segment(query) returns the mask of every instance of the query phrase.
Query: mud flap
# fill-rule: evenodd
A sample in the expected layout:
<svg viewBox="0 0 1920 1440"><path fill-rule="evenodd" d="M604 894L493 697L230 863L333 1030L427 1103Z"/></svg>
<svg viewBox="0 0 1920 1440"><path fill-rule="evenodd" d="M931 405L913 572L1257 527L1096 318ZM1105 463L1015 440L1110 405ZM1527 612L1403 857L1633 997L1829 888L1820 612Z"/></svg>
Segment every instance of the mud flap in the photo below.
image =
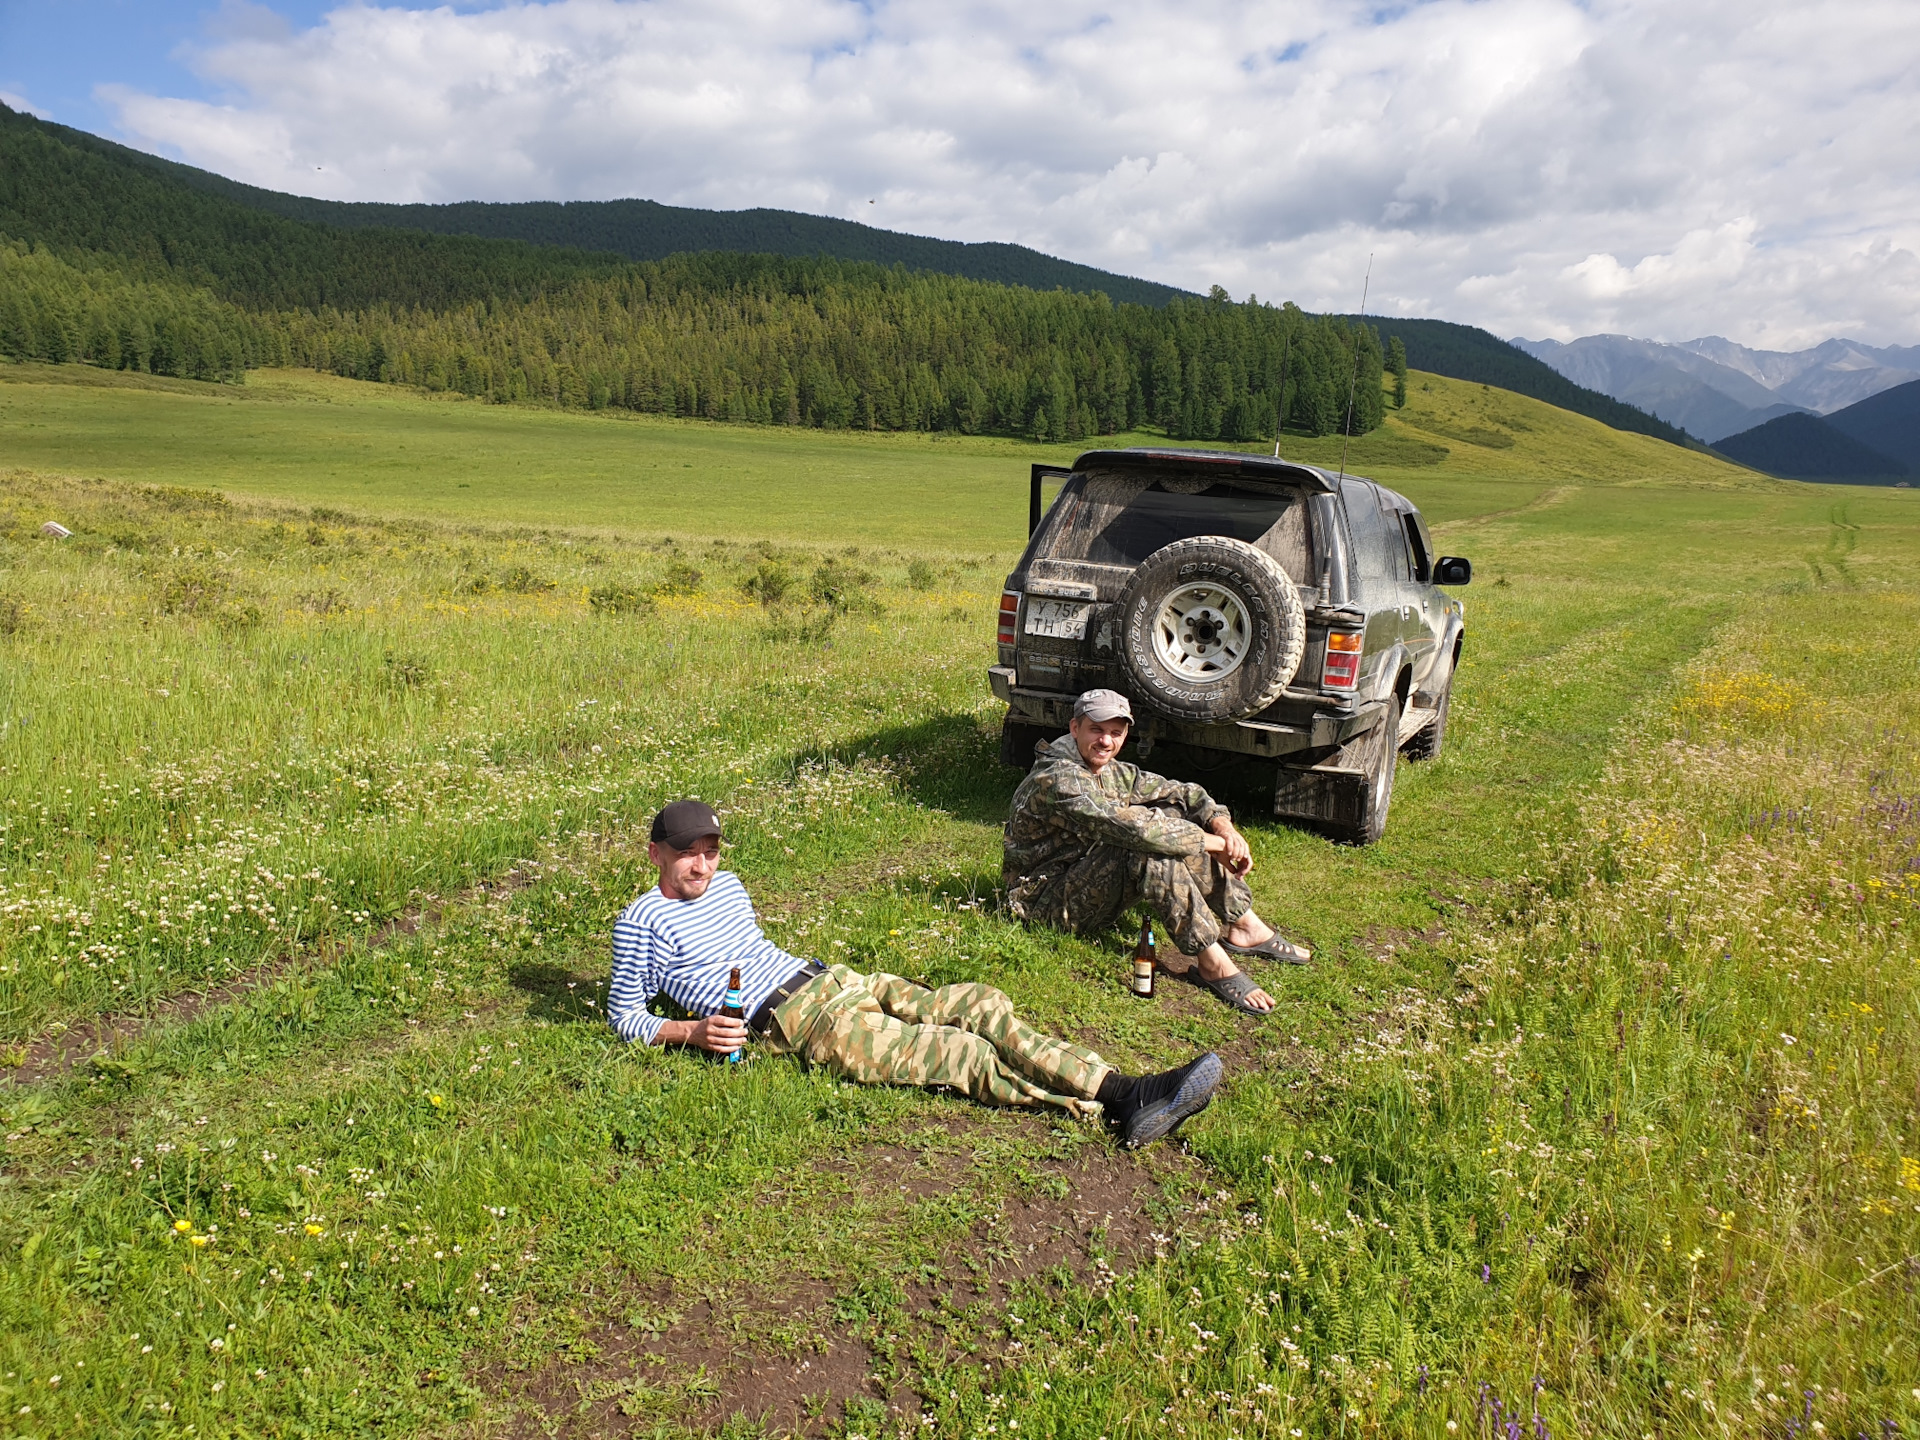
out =
<svg viewBox="0 0 1920 1440"><path fill-rule="evenodd" d="M1327 765L1304 769L1281 768L1278 772L1274 805L1275 816L1341 829L1359 828L1365 823L1369 791L1369 778L1365 770L1344 766Z"/></svg>

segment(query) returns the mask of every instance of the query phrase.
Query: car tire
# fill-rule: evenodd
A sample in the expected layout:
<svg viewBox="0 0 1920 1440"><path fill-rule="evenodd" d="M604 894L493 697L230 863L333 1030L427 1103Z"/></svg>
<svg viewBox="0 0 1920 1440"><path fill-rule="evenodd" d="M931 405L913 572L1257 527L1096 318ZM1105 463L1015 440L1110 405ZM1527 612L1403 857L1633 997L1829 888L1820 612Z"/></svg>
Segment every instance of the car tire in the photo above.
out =
<svg viewBox="0 0 1920 1440"><path fill-rule="evenodd" d="M1452 677L1450 677L1438 700L1432 721L1405 743L1403 753L1410 762L1430 761L1440 754L1444 743L1450 710Z"/></svg>
<svg viewBox="0 0 1920 1440"><path fill-rule="evenodd" d="M1384 833L1391 802L1399 745L1400 706L1397 697L1390 697L1380 723L1342 748L1341 763L1361 770L1366 775L1366 786L1359 813L1353 823L1330 826L1330 836L1338 842L1359 845L1370 845L1380 840Z"/></svg>
<svg viewBox="0 0 1920 1440"><path fill-rule="evenodd" d="M1044 727L1019 722L1009 718L1003 722L1000 751L1001 763L1024 772L1029 771L1037 760L1036 746L1057 738L1061 732Z"/></svg>
<svg viewBox="0 0 1920 1440"><path fill-rule="evenodd" d="M1191 722L1233 721L1255 715L1274 703L1297 671L1305 646L1305 614L1294 582L1273 558L1249 544L1226 537L1204 536L1173 542L1142 560L1119 598L1123 665L1139 701L1168 718Z"/></svg>

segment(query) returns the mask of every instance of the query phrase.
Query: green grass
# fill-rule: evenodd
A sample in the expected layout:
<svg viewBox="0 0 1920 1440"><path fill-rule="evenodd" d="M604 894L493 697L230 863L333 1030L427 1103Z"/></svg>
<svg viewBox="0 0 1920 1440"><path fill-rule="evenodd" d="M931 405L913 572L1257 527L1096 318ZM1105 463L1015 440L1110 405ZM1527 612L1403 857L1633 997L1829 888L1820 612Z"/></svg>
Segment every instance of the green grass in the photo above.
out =
<svg viewBox="0 0 1920 1440"><path fill-rule="evenodd" d="M1025 540L1027 466L1063 462L1093 445L1166 444L1158 435L1102 437L1062 446L965 436L804 431L488 405L296 371L256 372L240 387L99 371L86 366L0 365L0 428L8 466L155 484L215 487L227 492L391 517L494 520L544 527L587 527L683 538L773 538L796 543L862 543L1010 556ZM1768 484L1750 473L1518 397L1436 377L1418 376L1407 411L1391 414L1386 428L1347 446L1348 467L1403 489L1441 523L1526 504L1549 483L1579 480L1612 483L1652 477L1727 485ZM1421 422L1453 426L1525 425L1505 451L1442 441L1412 428ZM1288 436L1289 457L1333 467L1343 455L1340 439Z"/></svg>
<svg viewBox="0 0 1920 1440"><path fill-rule="evenodd" d="M996 766L989 609L1023 516L1026 446L729 430L415 401L360 387L89 387L0 383L8 461L39 468L0 485L0 1032L15 1061L64 1028L277 964L271 984L110 1049L71 1078L0 1088L7 1137L0 1197L0 1435L673 1434L724 1418L745 1366L852 1365L817 1391L821 1425L846 1432L1027 1435L1486 1434L1492 1398L1561 1434L1779 1434L1808 1407L1831 1435L1920 1424L1913 1261L1920 1248L1915 704L1920 512L1911 494L1754 483L1653 442L1647 459L1467 386L1429 419L1464 433L1519 415L1514 444L1398 474L1477 572L1447 754L1401 773L1386 841L1356 851L1259 819L1257 792L1228 785L1254 844L1259 908L1319 951L1314 967L1264 971L1281 1013L1254 1024L1180 989L1145 1007L1124 994L1125 943L1024 933L997 908L999 823L1015 777ZM728 810L738 868L788 948L928 979L989 978L1037 1020L1139 1067L1222 1046L1232 1082L1178 1146L1126 1162L1091 1128L912 1092L855 1089L775 1060L739 1072L618 1044L599 1020L609 918L647 879L635 824L688 790ZM606 477L520 513L508 461L565 470L627 436L759 488L711 539L657 511L624 517ZM970 483L1002 509L889 510L848 490L811 545L778 480L833 453ZM1020 1270L1006 1227L1139 1186L1159 1243L1110 1241L1115 1271ZM432 443L492 486L435 498L430 464L362 501L318 483L330 446L354 427ZM762 607L741 586L781 566L790 598ZM181 438L141 454L138 414ZM36 537L55 512L75 538Z"/></svg>

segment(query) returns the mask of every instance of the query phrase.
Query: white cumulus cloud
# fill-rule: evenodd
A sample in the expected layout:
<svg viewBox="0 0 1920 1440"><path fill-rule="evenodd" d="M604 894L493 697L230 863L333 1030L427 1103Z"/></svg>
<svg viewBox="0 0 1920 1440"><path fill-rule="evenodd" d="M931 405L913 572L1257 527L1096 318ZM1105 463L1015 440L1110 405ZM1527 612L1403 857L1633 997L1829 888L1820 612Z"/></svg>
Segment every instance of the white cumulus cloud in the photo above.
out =
<svg viewBox="0 0 1920 1440"><path fill-rule="evenodd" d="M1792 0L1304 0L1019 4L1009 0L551 0L474 10L344 5L307 30L232 0L191 61L219 95L211 102L118 90L109 95L127 139L255 184L348 200L651 198L694 207L785 207L961 240L1012 240L1087 263L1202 290L1212 283L1323 309L1354 309L1369 254L1374 255L1374 311L1451 318L1539 337L1613 330L1669 340L1713 332L1766 347L1797 347L1839 333L1882 343L1920 341L1920 32L1909 0L1810 6Z"/></svg>

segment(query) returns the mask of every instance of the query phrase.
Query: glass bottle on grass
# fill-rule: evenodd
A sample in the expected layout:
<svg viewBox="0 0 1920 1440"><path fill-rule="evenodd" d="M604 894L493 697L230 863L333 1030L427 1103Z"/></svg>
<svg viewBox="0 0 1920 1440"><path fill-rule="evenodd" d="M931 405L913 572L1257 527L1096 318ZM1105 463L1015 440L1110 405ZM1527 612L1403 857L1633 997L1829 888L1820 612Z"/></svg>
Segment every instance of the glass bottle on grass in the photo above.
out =
<svg viewBox="0 0 1920 1440"><path fill-rule="evenodd" d="M1151 918L1143 920L1140 937L1132 956L1131 992L1136 998L1151 999L1155 994L1155 978L1157 967L1157 953Z"/></svg>
<svg viewBox="0 0 1920 1440"><path fill-rule="evenodd" d="M719 1013L724 1016L745 1021L741 968L735 965L731 970L727 990ZM742 1051L737 1049L728 1053L725 1058L727 1064L738 1064L742 1058Z"/></svg>

